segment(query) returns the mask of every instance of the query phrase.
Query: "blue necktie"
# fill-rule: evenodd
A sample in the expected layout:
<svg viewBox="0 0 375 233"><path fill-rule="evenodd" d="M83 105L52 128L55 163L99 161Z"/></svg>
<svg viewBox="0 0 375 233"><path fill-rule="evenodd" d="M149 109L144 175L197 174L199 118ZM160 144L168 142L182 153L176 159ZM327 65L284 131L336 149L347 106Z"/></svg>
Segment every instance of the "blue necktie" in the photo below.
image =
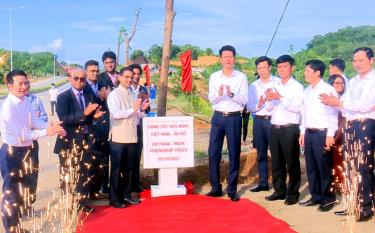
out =
<svg viewBox="0 0 375 233"><path fill-rule="evenodd" d="M84 104L82 99L82 95L83 95L80 91L78 94L78 100L81 110L84 111Z"/></svg>

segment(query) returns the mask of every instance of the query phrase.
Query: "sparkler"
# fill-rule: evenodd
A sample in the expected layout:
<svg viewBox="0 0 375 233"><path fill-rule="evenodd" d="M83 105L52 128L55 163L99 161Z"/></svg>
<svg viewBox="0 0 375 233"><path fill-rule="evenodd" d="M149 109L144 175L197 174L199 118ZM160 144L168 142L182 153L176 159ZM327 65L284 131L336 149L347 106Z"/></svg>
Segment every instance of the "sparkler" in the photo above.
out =
<svg viewBox="0 0 375 233"><path fill-rule="evenodd" d="M360 186L362 182L362 177L359 171L359 166L364 166L367 162L366 160L367 156L374 156L370 155L370 151L363 152L363 145L368 144L371 142L368 138L364 138L364 141L356 140L355 130L354 133L344 133L344 144L347 146L344 149L345 156L344 157L344 168L342 169L343 173L344 181L342 185L342 192L343 204L347 212L346 219L348 226L349 232L352 233L356 232L356 220L360 217L361 209L361 204L363 201L363 197L359 196ZM349 129L354 126L350 124L345 124L345 129ZM361 129L363 131L366 129L364 125ZM352 130L345 130L346 132L350 132Z"/></svg>
<svg viewBox="0 0 375 233"><path fill-rule="evenodd" d="M12 212L19 208L20 214L19 223L13 230L16 232L22 232L23 227L28 226L31 233L42 233L45 228L49 227L49 231L63 233L69 233L76 232L77 227L80 228L88 216L88 214L83 212L80 205L81 198L88 198L76 192L77 183L80 176L80 163L84 152L80 148L84 148L88 145L78 146L74 142L73 149L64 153L65 163L63 167L61 167L60 180L64 182L65 186L58 191L54 190L52 192L52 202L48 201L45 209L36 212L32 206L32 199L35 198L30 191L30 187L27 186L22 182L17 183L19 195L22 199L20 203L13 203L5 202L4 204L5 214L10 216ZM30 155L30 151L28 151L22 161L22 167L15 173L8 174L12 176L17 176L24 180L38 170L34 168ZM9 190L5 190L3 195L15 195ZM89 178L83 185L87 185L91 178ZM44 184L42 179L38 189ZM89 168L89 164L85 164L85 169ZM13 150L9 147L9 151Z"/></svg>

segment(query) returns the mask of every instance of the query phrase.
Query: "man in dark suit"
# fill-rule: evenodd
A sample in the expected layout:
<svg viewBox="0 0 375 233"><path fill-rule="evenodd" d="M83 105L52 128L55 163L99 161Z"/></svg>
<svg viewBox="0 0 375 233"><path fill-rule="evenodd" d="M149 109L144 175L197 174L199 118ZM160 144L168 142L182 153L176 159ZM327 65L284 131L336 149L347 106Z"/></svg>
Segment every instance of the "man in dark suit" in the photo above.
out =
<svg viewBox="0 0 375 233"><path fill-rule="evenodd" d="M102 59L104 66L105 72L101 73L98 80L98 84L102 87L108 87L112 90L118 85L118 81L117 80L119 76L119 74L116 70L116 54L111 51L107 51L103 53L102 58Z"/></svg>
<svg viewBox="0 0 375 233"><path fill-rule="evenodd" d="M137 142L136 149L135 158L130 158L129 164L131 164L132 171L130 174L131 188L133 192L142 192L143 190L140 184L140 163L143 146L143 139L142 118L140 118L137 123L137 136L138 140ZM142 75L142 67L138 64L133 64L128 67L133 70L133 75L130 88L134 92L136 97L142 99L142 103L145 99L147 102L149 97L148 92L146 87L140 85L139 82ZM145 111L146 114L150 112L150 106Z"/></svg>
<svg viewBox="0 0 375 233"><path fill-rule="evenodd" d="M108 94L109 90L105 87L101 87L98 85L99 67L99 63L94 60L90 60L85 63L85 68L87 76L86 84L84 88L84 92L90 93L95 102L101 106L101 110L106 112L105 113L102 118L95 121L93 128L95 138L93 146L93 153L95 154L95 158L92 161L92 180L90 194L91 199L99 199L105 197L100 194L108 193L109 171L109 144L108 140L109 130L109 113L106 101Z"/></svg>
<svg viewBox="0 0 375 233"><path fill-rule="evenodd" d="M65 180L68 175L69 179L73 175L78 175L78 179L69 182L76 182L76 192L80 194L79 204L81 209L86 212L90 212L94 210L87 206L87 199L89 192L90 185L88 181L90 176L90 167L92 156L91 148L94 139L93 130L93 119L101 117L105 113L100 110L99 106L95 101L92 95L83 90L86 82L86 74L84 70L77 69L72 72L68 78L72 87L59 95L57 101L57 113L64 129L67 133L65 137L57 137L54 152L59 155L61 179L61 187L64 192L68 192L73 187L69 187ZM71 166L75 168L75 174L69 174Z"/></svg>

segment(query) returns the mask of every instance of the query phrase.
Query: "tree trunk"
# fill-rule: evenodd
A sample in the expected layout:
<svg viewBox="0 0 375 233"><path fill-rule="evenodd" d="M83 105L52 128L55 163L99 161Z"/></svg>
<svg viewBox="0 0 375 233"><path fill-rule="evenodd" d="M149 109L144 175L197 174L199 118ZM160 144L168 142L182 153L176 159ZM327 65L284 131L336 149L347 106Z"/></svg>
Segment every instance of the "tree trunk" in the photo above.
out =
<svg viewBox="0 0 375 233"><path fill-rule="evenodd" d="M168 86L169 64L169 59L171 47L171 42L173 27L173 21L176 14L173 8L174 0L166 0L165 10L166 8L165 25L164 34L163 49L161 65L159 84L159 89L157 111L157 116L166 116L166 110L167 96Z"/></svg>
<svg viewBox="0 0 375 233"><path fill-rule="evenodd" d="M133 24L130 34L129 35L126 31L124 34L125 52L125 59L124 57L125 62L125 66L129 66L130 64L129 53L129 49L130 43L132 39L136 32L137 23L139 18L139 14L141 9L140 8L136 10L134 23Z"/></svg>
<svg viewBox="0 0 375 233"><path fill-rule="evenodd" d="M124 43L125 45L125 65L126 67L130 65L129 52L129 45L130 41L129 41L128 37L125 37Z"/></svg>

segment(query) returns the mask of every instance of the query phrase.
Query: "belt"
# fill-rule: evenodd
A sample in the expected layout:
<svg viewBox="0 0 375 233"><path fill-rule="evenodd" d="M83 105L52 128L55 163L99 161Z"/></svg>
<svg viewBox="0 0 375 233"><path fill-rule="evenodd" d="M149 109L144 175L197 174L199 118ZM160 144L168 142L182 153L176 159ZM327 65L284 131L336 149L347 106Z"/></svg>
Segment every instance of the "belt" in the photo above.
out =
<svg viewBox="0 0 375 233"><path fill-rule="evenodd" d="M327 130L327 128L308 128L305 130L309 133L323 132Z"/></svg>
<svg viewBox="0 0 375 233"><path fill-rule="evenodd" d="M14 146L4 143L5 144L8 146L8 150L30 150L34 147L32 145L28 146Z"/></svg>
<svg viewBox="0 0 375 233"><path fill-rule="evenodd" d="M293 126L297 126L297 124L294 124L290 123L288 124L282 125L278 125L272 124L272 127L276 129L287 128Z"/></svg>
<svg viewBox="0 0 375 233"><path fill-rule="evenodd" d="M215 109L214 113L217 114L221 115L222 116L237 116L241 115L241 111L230 112L226 112L216 111Z"/></svg>
<svg viewBox="0 0 375 233"><path fill-rule="evenodd" d="M271 115L255 115L255 117L260 119L267 120L271 120Z"/></svg>
<svg viewBox="0 0 375 233"><path fill-rule="evenodd" d="M364 123L368 121L374 121L374 119L366 118L359 118L361 119L349 120L348 122L349 124L358 123Z"/></svg>

